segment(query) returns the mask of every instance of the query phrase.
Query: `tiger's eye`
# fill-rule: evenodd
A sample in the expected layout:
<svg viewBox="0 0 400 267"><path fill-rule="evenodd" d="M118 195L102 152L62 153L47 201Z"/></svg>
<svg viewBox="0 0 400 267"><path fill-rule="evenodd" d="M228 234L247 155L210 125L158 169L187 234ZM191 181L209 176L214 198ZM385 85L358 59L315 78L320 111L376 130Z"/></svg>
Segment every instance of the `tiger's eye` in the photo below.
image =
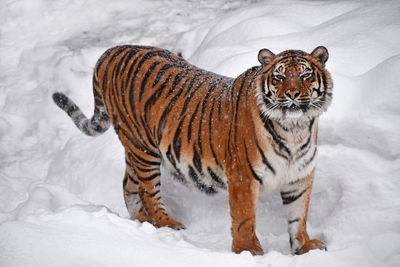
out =
<svg viewBox="0 0 400 267"><path fill-rule="evenodd" d="M311 71L310 73L306 73L302 75L301 76L302 79L304 80L310 78L312 75Z"/></svg>
<svg viewBox="0 0 400 267"><path fill-rule="evenodd" d="M273 75L273 78L279 81L283 81L285 78L286 77L280 74L275 74L277 75Z"/></svg>

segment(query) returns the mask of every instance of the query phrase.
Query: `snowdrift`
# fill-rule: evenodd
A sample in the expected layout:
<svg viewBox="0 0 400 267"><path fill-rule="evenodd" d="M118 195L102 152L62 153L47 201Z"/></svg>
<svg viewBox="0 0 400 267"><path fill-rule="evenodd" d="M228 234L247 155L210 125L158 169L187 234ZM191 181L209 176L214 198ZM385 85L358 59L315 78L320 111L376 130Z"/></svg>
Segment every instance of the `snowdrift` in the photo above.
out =
<svg viewBox="0 0 400 267"><path fill-rule="evenodd" d="M0 2L0 266L353 266L398 266L400 259L400 116L400 15L400 3L396 1L227 1L99 1L29 1L18 0ZM258 50L265 47L277 53L290 48L312 51L318 44L329 48L330 56L327 64L335 83L333 104L320 121L318 164L309 212L308 227L310 235L321 239L328 245L328 251L314 251L302 256L290 255L286 221L278 193L260 196L257 214L257 231L266 255L254 257L247 252L237 255L231 252L230 220L226 192L210 198L187 189L163 173L162 193L172 214L186 225L187 230L156 229L151 224L128 220L122 195L122 180L124 169L123 149L112 129L98 138L86 137L76 129L68 117L55 106L50 95L56 91L64 91L90 116L93 109L91 82L92 70L97 59L108 47L126 43L160 46L183 54L192 64L228 76L235 76L257 63Z"/></svg>

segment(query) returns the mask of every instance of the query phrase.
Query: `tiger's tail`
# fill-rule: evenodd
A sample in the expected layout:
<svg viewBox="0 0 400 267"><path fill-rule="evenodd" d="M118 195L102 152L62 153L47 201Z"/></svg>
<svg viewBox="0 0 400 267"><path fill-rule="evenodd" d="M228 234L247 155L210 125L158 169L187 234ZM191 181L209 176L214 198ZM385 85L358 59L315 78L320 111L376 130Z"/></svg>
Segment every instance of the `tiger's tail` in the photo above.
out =
<svg viewBox="0 0 400 267"><path fill-rule="evenodd" d="M95 91L95 104L94 115L89 119L85 116L79 107L63 93L57 92L52 95L52 97L56 105L58 106L70 116L74 123L78 128L82 132L89 136L96 136L101 134L105 132L110 126L111 122L106 109L101 95Z"/></svg>

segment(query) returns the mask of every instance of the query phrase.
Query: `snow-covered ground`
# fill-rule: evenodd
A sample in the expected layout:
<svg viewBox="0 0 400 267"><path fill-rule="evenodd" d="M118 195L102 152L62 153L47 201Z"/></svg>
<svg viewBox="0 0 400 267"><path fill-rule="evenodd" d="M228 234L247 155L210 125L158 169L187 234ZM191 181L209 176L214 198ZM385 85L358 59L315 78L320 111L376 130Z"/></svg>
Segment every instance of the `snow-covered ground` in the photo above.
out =
<svg viewBox="0 0 400 267"><path fill-rule="evenodd" d="M37 266L340 266L400 266L400 1L321 1L159 0L150 1L94 0L81 1L71 0L1 0L0 5L0 267ZM258 207L257 230L266 255L254 257L247 252L237 255L231 252L230 220L226 192L214 197L207 197L198 192L190 191L164 174L163 193L172 214L186 225L187 230L156 229L151 224L128 220L122 195L122 178L124 170L123 150L112 129L98 138L90 138L79 132L67 116L54 105L50 95L56 91L65 92L80 105L87 115L91 115L93 108L91 77L94 64L103 51L112 46L127 43L160 46L182 54L193 64L226 75L235 76L257 63L257 52L264 47L276 52L291 48L309 51L321 44L329 48L330 58L327 64L335 83L333 104L320 122L318 166L311 200L308 224L309 233L327 243L328 251L316 251L300 256L290 255L286 221L278 193L261 196Z"/></svg>

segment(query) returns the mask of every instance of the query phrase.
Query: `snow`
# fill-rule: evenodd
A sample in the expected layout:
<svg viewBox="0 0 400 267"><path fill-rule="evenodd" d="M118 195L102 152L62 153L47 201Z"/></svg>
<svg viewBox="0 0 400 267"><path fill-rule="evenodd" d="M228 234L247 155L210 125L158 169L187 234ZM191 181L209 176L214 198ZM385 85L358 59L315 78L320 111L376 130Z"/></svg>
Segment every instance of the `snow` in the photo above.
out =
<svg viewBox="0 0 400 267"><path fill-rule="evenodd" d="M304 0L274 1L204 0L198 1L158 0L150 1L94 0L82 1L66 0L52 1L4 0L0 5L0 266L262 266L398 266L400 262L400 113L400 89L400 1L311 1ZM328 251L316 251L300 256L290 255L286 221L279 194L261 195L257 212L257 232L266 255L253 257L247 252L237 255L231 252L230 220L226 192L212 197L187 189L164 173L162 193L173 216L185 224L187 230L157 229L149 224L129 220L122 194L122 179L124 171L123 150L114 132L110 130L100 137L90 138L79 132L67 116L52 103L51 94L56 91L66 92L89 116L93 110L91 82L92 69L99 56L109 47L126 43L160 46L180 53L194 65L229 76L235 76L257 63L257 52L264 47L277 53L290 48L301 49L309 52L318 45L325 45L331 54L327 64L335 83L333 104L320 120L318 163L309 212L308 227L311 236L322 239L328 245Z"/></svg>

